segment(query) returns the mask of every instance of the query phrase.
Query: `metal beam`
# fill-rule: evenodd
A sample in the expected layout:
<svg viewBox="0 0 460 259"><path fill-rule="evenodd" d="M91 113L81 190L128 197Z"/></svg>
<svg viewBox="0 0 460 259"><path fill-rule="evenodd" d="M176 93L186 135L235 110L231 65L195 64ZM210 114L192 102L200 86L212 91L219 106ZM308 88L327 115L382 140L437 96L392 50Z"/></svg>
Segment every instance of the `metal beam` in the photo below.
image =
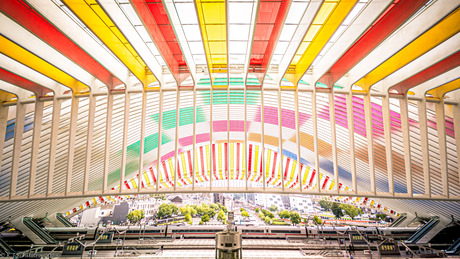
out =
<svg viewBox="0 0 460 259"><path fill-rule="evenodd" d="M39 153L40 135L42 127L43 121L44 102L36 100L35 104L34 113L34 125L33 129L31 153L30 168L29 185L28 198L34 195L35 189L36 179L37 165ZM3 150L1 146L0 145L0 150ZM0 121L1 124L1 118ZM1 156L0 159L1 162ZM0 111L1 113L1 108ZM0 134L1 136L1 131Z"/></svg>

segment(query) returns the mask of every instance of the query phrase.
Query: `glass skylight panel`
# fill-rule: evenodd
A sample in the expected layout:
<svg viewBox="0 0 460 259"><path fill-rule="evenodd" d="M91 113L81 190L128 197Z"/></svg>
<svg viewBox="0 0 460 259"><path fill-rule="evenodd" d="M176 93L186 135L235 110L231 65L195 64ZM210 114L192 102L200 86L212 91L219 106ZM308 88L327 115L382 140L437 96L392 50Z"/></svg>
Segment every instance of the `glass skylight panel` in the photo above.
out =
<svg viewBox="0 0 460 259"><path fill-rule="evenodd" d="M286 24L283 28L280 35L279 40L280 41L289 41L293 38L292 37L294 34L297 27L297 25L292 25Z"/></svg>
<svg viewBox="0 0 460 259"><path fill-rule="evenodd" d="M230 53L229 52L230 56L230 64L234 65L243 64L244 64L245 60L245 55L237 55ZM232 44L229 44L229 46L232 46Z"/></svg>
<svg viewBox="0 0 460 259"><path fill-rule="evenodd" d="M279 54L277 55L283 55L286 51L287 48L289 44L289 42L283 42L279 41L276 46L274 53L275 55Z"/></svg>
<svg viewBox="0 0 460 259"><path fill-rule="evenodd" d="M183 25L184 32L187 39L187 41L201 41L201 35L199 29L200 28L196 25Z"/></svg>
<svg viewBox="0 0 460 259"><path fill-rule="evenodd" d="M308 3L304 2L293 2L291 5L290 9L285 21L285 24L299 24L300 21L306 8L308 5Z"/></svg>
<svg viewBox="0 0 460 259"><path fill-rule="evenodd" d="M127 3L129 4L120 4L119 6L121 7L125 14L133 25L135 26L139 26L143 25L137 14L132 7L131 4Z"/></svg>
<svg viewBox="0 0 460 259"><path fill-rule="evenodd" d="M244 65L246 61L246 55L248 55L248 43L251 38L251 22L255 19L253 11L254 6L253 2L241 2L229 1L227 22L228 30L228 43L229 59L228 63L234 65Z"/></svg>
<svg viewBox="0 0 460 259"><path fill-rule="evenodd" d="M247 42L237 41L230 41L229 44L229 54L245 54L246 52Z"/></svg>
<svg viewBox="0 0 460 259"><path fill-rule="evenodd" d="M200 54L198 55L203 55L205 54L203 48L202 43L200 42L189 42L189 46L191 51L193 55Z"/></svg>
<svg viewBox="0 0 460 259"><path fill-rule="evenodd" d="M242 40L247 41L248 39L250 28L249 24L247 25L234 25L230 24L229 27L229 40Z"/></svg>
<svg viewBox="0 0 460 259"><path fill-rule="evenodd" d="M188 24L197 24L198 19L194 10L195 10L194 4L192 2L188 3L184 3L175 1L174 0L176 8L181 24L185 25Z"/></svg>
<svg viewBox="0 0 460 259"><path fill-rule="evenodd" d="M358 3L351 11L342 23L342 25L349 25L358 15L366 5L366 3Z"/></svg>
<svg viewBox="0 0 460 259"><path fill-rule="evenodd" d="M139 34L144 41L144 42L148 43L153 41L152 40L150 36L146 30L144 26L135 26L136 29Z"/></svg>
<svg viewBox="0 0 460 259"><path fill-rule="evenodd" d="M252 13L253 3L243 3L231 1L229 4L229 9L228 11L230 15L229 16L229 23L232 24L250 24L251 22L251 17Z"/></svg>

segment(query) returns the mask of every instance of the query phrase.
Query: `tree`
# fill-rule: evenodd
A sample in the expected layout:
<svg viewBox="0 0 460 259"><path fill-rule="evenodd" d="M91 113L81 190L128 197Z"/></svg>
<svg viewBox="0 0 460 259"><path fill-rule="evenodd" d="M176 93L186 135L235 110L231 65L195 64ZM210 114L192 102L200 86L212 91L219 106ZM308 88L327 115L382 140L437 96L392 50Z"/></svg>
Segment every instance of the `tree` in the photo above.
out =
<svg viewBox="0 0 460 259"><path fill-rule="evenodd" d="M357 216L361 214L362 212L362 210L352 205L345 204L341 204L340 207L341 209L345 211L345 213L351 217L353 219Z"/></svg>
<svg viewBox="0 0 460 259"><path fill-rule="evenodd" d="M225 212L224 214L223 210L220 210L218 214L217 215L217 220L222 221L224 221L226 219Z"/></svg>
<svg viewBox="0 0 460 259"><path fill-rule="evenodd" d="M262 221L264 217L265 219L265 216L263 212L259 212L258 216L259 216L260 219L261 217Z"/></svg>
<svg viewBox="0 0 460 259"><path fill-rule="evenodd" d="M224 206L221 207L221 208L224 212L225 213L229 212L228 211L226 207Z"/></svg>
<svg viewBox="0 0 460 259"><path fill-rule="evenodd" d="M216 216L216 211L212 210L214 209L210 209L206 212L206 216L207 214L210 218L214 218L215 214Z"/></svg>
<svg viewBox="0 0 460 259"><path fill-rule="evenodd" d="M271 205L269 209L269 210L273 212L278 210L277 206L273 205Z"/></svg>
<svg viewBox="0 0 460 259"><path fill-rule="evenodd" d="M315 215L313 218L314 222L318 225L321 225L322 221L321 222L321 218L319 218L319 217Z"/></svg>
<svg viewBox="0 0 460 259"><path fill-rule="evenodd" d="M181 215L185 215L189 213L190 213L191 209L190 207L186 206L185 207L181 207L180 209Z"/></svg>
<svg viewBox="0 0 460 259"><path fill-rule="evenodd" d="M268 212L266 216L272 219L274 218L274 214L272 212Z"/></svg>
<svg viewBox="0 0 460 259"><path fill-rule="evenodd" d="M287 219L290 218L290 214L289 211L285 210L283 210L278 213L279 217L283 219Z"/></svg>
<svg viewBox="0 0 460 259"><path fill-rule="evenodd" d="M255 212L258 213L259 213L259 208L255 208Z"/></svg>
<svg viewBox="0 0 460 259"><path fill-rule="evenodd" d="M249 218L249 213L245 211L243 211L241 215L244 217Z"/></svg>
<svg viewBox="0 0 460 259"><path fill-rule="evenodd" d="M186 213L188 214L185 214L185 221L189 223L190 224L192 224L192 218L190 213Z"/></svg>
<svg viewBox="0 0 460 259"><path fill-rule="evenodd" d="M246 210L244 208L240 208L240 212L242 212Z"/></svg>
<svg viewBox="0 0 460 259"><path fill-rule="evenodd" d="M265 222L268 224L270 224L271 218L267 217L265 217Z"/></svg>
<svg viewBox="0 0 460 259"><path fill-rule="evenodd" d="M164 203L162 204L161 204L159 208L157 213L156 213L159 218L170 217L172 215L173 211L172 207L168 204Z"/></svg>
<svg viewBox="0 0 460 259"><path fill-rule="evenodd" d="M209 215L206 214L202 216L201 219L202 222L208 222L210 219Z"/></svg>
<svg viewBox="0 0 460 259"><path fill-rule="evenodd" d="M324 200L320 200L319 203L319 205L323 208L327 210L331 210L332 206L332 204L334 203L330 202Z"/></svg>
<svg viewBox="0 0 460 259"><path fill-rule="evenodd" d="M228 222L226 220L225 218L222 222L224 225Z"/></svg>
<svg viewBox="0 0 460 259"><path fill-rule="evenodd" d="M190 210L191 215L194 216L197 214L197 210L196 209L192 207Z"/></svg>
<svg viewBox="0 0 460 259"><path fill-rule="evenodd" d="M291 223L295 225L300 223L301 222L301 218L299 214L300 213L295 212L291 212L290 215L290 217Z"/></svg>
<svg viewBox="0 0 460 259"><path fill-rule="evenodd" d="M126 216L131 223L135 224L141 221L145 216L145 214L143 210L136 210L129 212Z"/></svg>
<svg viewBox="0 0 460 259"><path fill-rule="evenodd" d="M202 220L200 220L199 225L203 225L204 224Z"/></svg>
<svg viewBox="0 0 460 259"><path fill-rule="evenodd" d="M337 218L341 218L343 215L342 209L340 207L337 203L333 203L331 207L331 210L335 217Z"/></svg>
<svg viewBox="0 0 460 259"><path fill-rule="evenodd" d="M384 214L376 214L375 217L376 215L376 219L381 220L385 220L386 219L386 215Z"/></svg>
<svg viewBox="0 0 460 259"><path fill-rule="evenodd" d="M219 206L215 204L210 204L209 206L212 210L217 211L215 210L219 210Z"/></svg>

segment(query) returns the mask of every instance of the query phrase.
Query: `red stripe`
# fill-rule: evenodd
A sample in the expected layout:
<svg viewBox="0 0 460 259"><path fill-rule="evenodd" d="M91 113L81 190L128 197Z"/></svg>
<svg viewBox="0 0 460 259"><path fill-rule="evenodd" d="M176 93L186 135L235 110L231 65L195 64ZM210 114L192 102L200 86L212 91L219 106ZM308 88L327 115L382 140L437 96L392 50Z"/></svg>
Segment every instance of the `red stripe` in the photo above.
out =
<svg viewBox="0 0 460 259"><path fill-rule="evenodd" d="M325 189L326 186L329 178L330 177L326 176L325 180L321 188L324 189Z"/></svg>
<svg viewBox="0 0 460 259"><path fill-rule="evenodd" d="M37 97L45 96L48 93L53 91L33 82L23 78L19 76L1 68L0 69L0 79L11 84L15 85L33 92Z"/></svg>
<svg viewBox="0 0 460 259"><path fill-rule="evenodd" d="M154 182L155 183L156 183L156 179L155 174L153 168L154 167L150 167L149 170L151 175Z"/></svg>
<svg viewBox="0 0 460 259"><path fill-rule="evenodd" d="M248 173L248 179L251 175L252 161L252 145L249 145L248 161L248 170L247 175Z"/></svg>
<svg viewBox="0 0 460 259"><path fill-rule="evenodd" d="M164 171L166 179L163 181L168 182L169 182L169 177L166 166L165 162L162 162L162 164Z"/></svg>
<svg viewBox="0 0 460 259"><path fill-rule="evenodd" d="M272 174L272 178L276 178L275 173L277 161L277 155L279 155L275 152L272 153L274 153L273 162Z"/></svg>
<svg viewBox="0 0 460 259"><path fill-rule="evenodd" d="M216 144L212 144L212 152L213 168L213 174L215 177L216 180L217 178L216 171L217 173L216 165L217 167L216 162L216 155L217 157L216 148Z"/></svg>
<svg viewBox="0 0 460 259"><path fill-rule="evenodd" d="M191 151L187 151L187 156L189 160L189 169L191 173L192 171L192 175L194 175L193 169L193 165L194 161L192 161L191 155Z"/></svg>
<svg viewBox="0 0 460 259"><path fill-rule="evenodd" d="M397 29L421 7L428 1L426 0L401 0L394 6L389 6L387 9L393 8L389 11L384 12L384 17L380 17L377 24L369 29L357 42L332 66L328 74L331 76L330 81L334 83L360 61L371 51ZM326 76L324 76L318 81L326 82Z"/></svg>
<svg viewBox="0 0 460 259"><path fill-rule="evenodd" d="M8 0L4 1L0 1L0 10L35 35L53 47L58 51L73 61L100 80L110 88L117 85L122 84L123 83L114 76L100 64L57 29L50 23L22 1L18 0Z"/></svg>
<svg viewBox="0 0 460 259"><path fill-rule="evenodd" d="M287 161L285 167L284 179L286 180L287 178L287 174L289 166L290 160L290 158L287 158Z"/></svg>
<svg viewBox="0 0 460 259"><path fill-rule="evenodd" d="M228 158L228 144L226 143L224 143L224 146L225 150L224 148L225 162L225 179L227 179L228 175L228 161L229 163Z"/></svg>
<svg viewBox="0 0 460 259"><path fill-rule="evenodd" d="M310 181L309 180L309 184L308 187L312 187L312 183L315 176L316 172L317 171L313 170Z"/></svg>

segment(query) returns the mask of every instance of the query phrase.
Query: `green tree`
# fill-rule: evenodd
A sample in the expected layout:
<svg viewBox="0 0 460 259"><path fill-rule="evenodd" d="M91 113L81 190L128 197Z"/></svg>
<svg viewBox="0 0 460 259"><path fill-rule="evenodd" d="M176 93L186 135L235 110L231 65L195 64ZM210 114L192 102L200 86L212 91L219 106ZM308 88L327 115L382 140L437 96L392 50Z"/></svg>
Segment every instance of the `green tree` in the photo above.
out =
<svg viewBox="0 0 460 259"><path fill-rule="evenodd" d="M241 215L246 218L249 218L249 213L245 211L243 211Z"/></svg>
<svg viewBox="0 0 460 259"><path fill-rule="evenodd" d="M225 219L221 222L225 225L227 222L227 220Z"/></svg>
<svg viewBox="0 0 460 259"><path fill-rule="evenodd" d="M290 217L291 223L295 225L300 223L301 222L301 218L299 214L300 213L295 212L291 212L290 215Z"/></svg>
<svg viewBox="0 0 460 259"><path fill-rule="evenodd" d="M264 219L267 224L270 224L271 218L267 217L264 218L266 219Z"/></svg>
<svg viewBox="0 0 460 259"><path fill-rule="evenodd" d="M180 209L181 215L185 215L189 213L190 213L191 209L190 207L186 206L185 207L181 207Z"/></svg>
<svg viewBox="0 0 460 259"><path fill-rule="evenodd" d="M336 203L333 203L331 207L331 210L335 217L336 218L340 218L344 215L343 214L341 207Z"/></svg>
<svg viewBox="0 0 460 259"><path fill-rule="evenodd" d="M341 204L340 207L341 209L345 211L345 213L351 217L353 219L357 216L361 214L362 212L362 210L352 205L345 204Z"/></svg>
<svg viewBox="0 0 460 259"><path fill-rule="evenodd" d="M271 205L269 209L270 211L274 212L278 210L277 206L273 205Z"/></svg>
<svg viewBox="0 0 460 259"><path fill-rule="evenodd" d="M130 222L131 223L135 224L141 221L145 216L144 210L135 210L130 212L129 212L126 216Z"/></svg>
<svg viewBox="0 0 460 259"><path fill-rule="evenodd" d="M255 208L255 212L258 213L259 213L259 208Z"/></svg>
<svg viewBox="0 0 460 259"><path fill-rule="evenodd" d="M204 224L202 220L200 220L199 225L203 225Z"/></svg>
<svg viewBox="0 0 460 259"><path fill-rule="evenodd" d="M217 220L222 221L224 221L226 218L225 214L223 210L222 211L221 209L217 215Z"/></svg>
<svg viewBox="0 0 460 259"><path fill-rule="evenodd" d="M321 225L322 223L321 218L315 215L313 218L314 222L318 225Z"/></svg>
<svg viewBox="0 0 460 259"><path fill-rule="evenodd" d="M211 219L210 218L208 214L206 214L202 216L201 219L202 222L207 222Z"/></svg>
<svg viewBox="0 0 460 259"><path fill-rule="evenodd" d="M185 214L185 221L189 223L190 224L192 224L192 218L190 213L186 213L188 214Z"/></svg>
<svg viewBox="0 0 460 259"><path fill-rule="evenodd" d="M272 219L275 217L273 213L272 212L268 212L266 216Z"/></svg>
<svg viewBox="0 0 460 259"><path fill-rule="evenodd" d="M215 214L216 216L216 211L212 209L210 209L206 212L206 216L207 214L210 218L214 218Z"/></svg>
<svg viewBox="0 0 460 259"><path fill-rule="evenodd" d="M327 210L331 210L332 206L333 203L331 202L329 202L325 200L320 200L319 203L319 205L323 208Z"/></svg>
<svg viewBox="0 0 460 259"><path fill-rule="evenodd" d="M160 218L168 217L172 216L173 210L171 206L168 204L165 203L161 204L157 212L157 216Z"/></svg>
<svg viewBox="0 0 460 259"><path fill-rule="evenodd" d="M260 212L259 211L258 217L259 215L259 218L264 219L262 218L266 218L265 217L264 213Z"/></svg>
<svg viewBox="0 0 460 259"><path fill-rule="evenodd" d="M212 210L216 211L219 210L219 206L215 204L210 204L209 206Z"/></svg>
<svg viewBox="0 0 460 259"><path fill-rule="evenodd" d="M191 207L190 210L191 215L194 216L197 214L197 210L195 208Z"/></svg>
<svg viewBox="0 0 460 259"><path fill-rule="evenodd" d="M226 207L224 206L222 206L221 209L222 210L225 212L223 213L227 213L228 211Z"/></svg>
<svg viewBox="0 0 460 259"><path fill-rule="evenodd" d="M289 211L285 210L283 210L278 213L279 217L283 219L287 219L290 218L290 214Z"/></svg>
<svg viewBox="0 0 460 259"><path fill-rule="evenodd" d="M240 213L241 212L245 211L245 209L241 207L240 209Z"/></svg>
<svg viewBox="0 0 460 259"><path fill-rule="evenodd" d="M386 219L386 215L384 214L376 214L375 217L376 215L376 219L381 220L385 220Z"/></svg>

